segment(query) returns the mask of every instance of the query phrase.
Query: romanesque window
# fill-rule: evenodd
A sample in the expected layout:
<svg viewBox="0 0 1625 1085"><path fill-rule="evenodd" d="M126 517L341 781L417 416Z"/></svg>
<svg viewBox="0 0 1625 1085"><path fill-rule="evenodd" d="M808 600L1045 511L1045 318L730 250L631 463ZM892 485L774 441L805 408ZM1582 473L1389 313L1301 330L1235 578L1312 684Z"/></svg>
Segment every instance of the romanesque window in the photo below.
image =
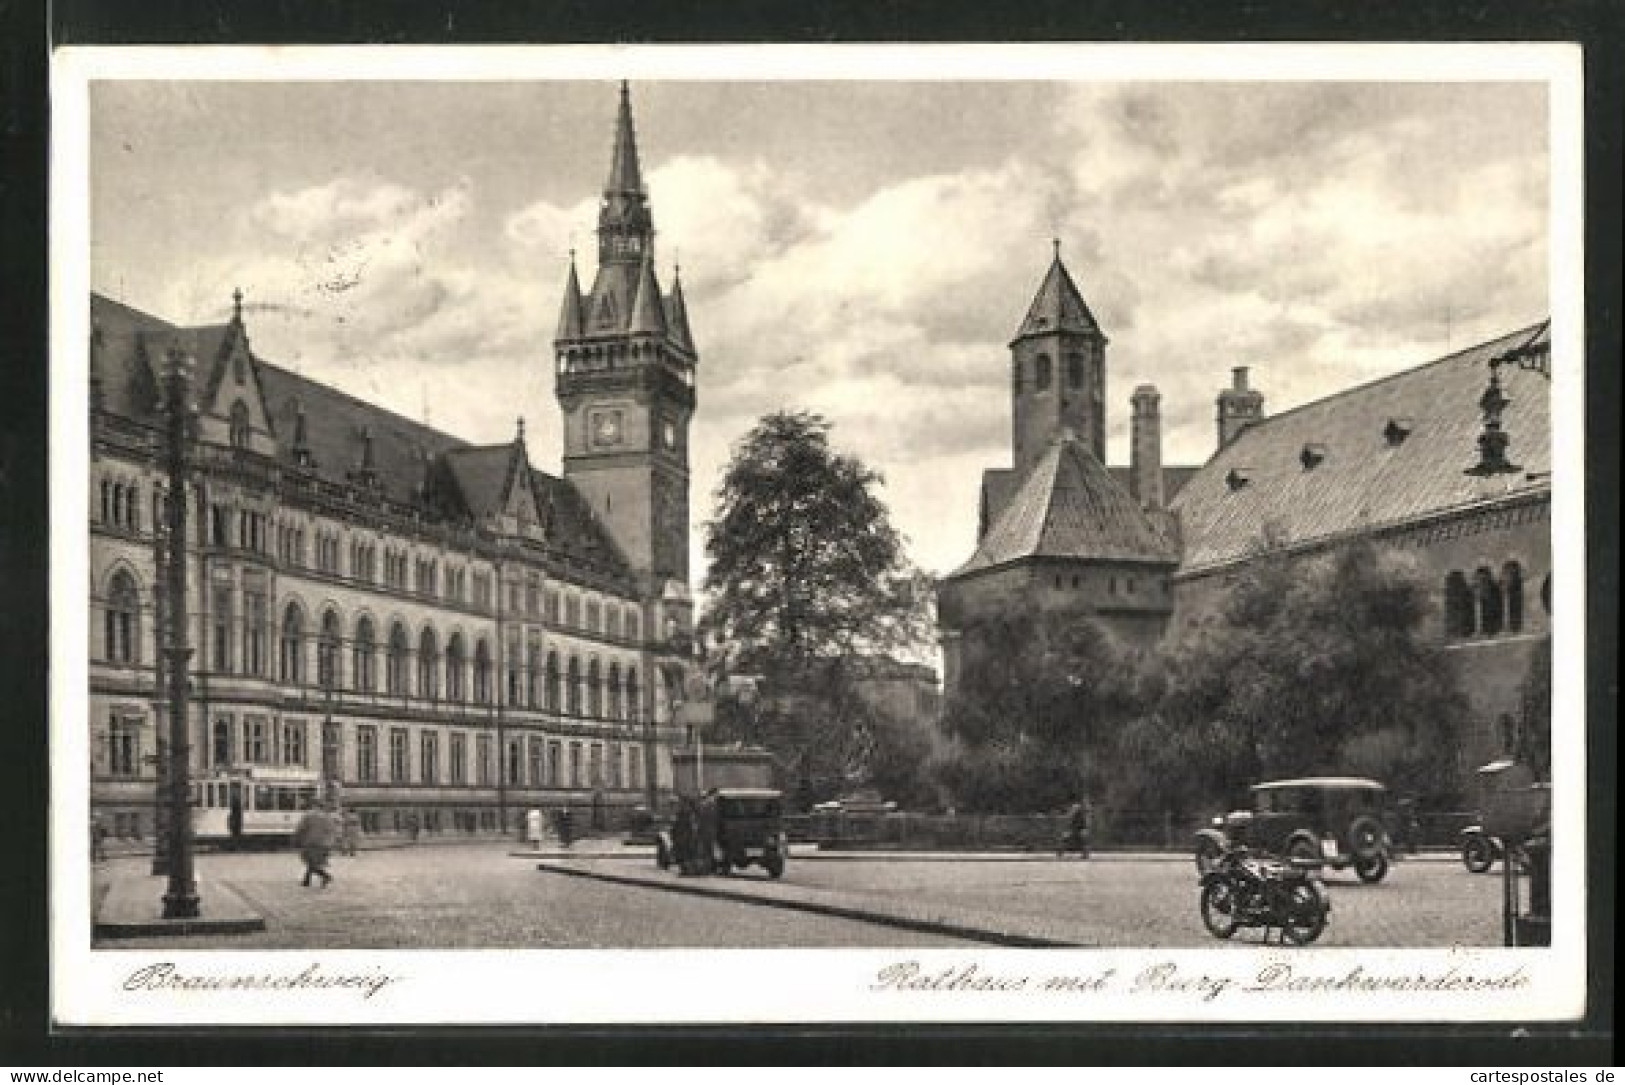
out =
<svg viewBox="0 0 1625 1085"><path fill-rule="evenodd" d="M463 639L461 633L455 633L449 641L446 657L446 695L448 700L461 701L466 698L465 679L465 668L466 664Z"/></svg>
<svg viewBox="0 0 1625 1085"><path fill-rule="evenodd" d="M1039 391L1045 391L1050 388L1052 381L1052 363L1048 355L1040 354L1035 361L1035 374L1034 379L1035 389Z"/></svg>
<svg viewBox="0 0 1625 1085"><path fill-rule="evenodd" d="M1502 632L1504 621L1503 596L1501 589L1490 569L1486 567L1480 567L1475 575L1475 589L1478 607L1479 629L1480 634L1486 636L1494 636Z"/></svg>
<svg viewBox="0 0 1625 1085"><path fill-rule="evenodd" d="M623 718L623 695L619 663L610 663L607 674L608 714L611 719L619 720Z"/></svg>
<svg viewBox="0 0 1625 1085"><path fill-rule="evenodd" d="M337 687L339 680L339 659L342 637L339 617L334 610L330 609L324 613L318 647L318 681L322 688L330 690Z"/></svg>
<svg viewBox="0 0 1625 1085"><path fill-rule="evenodd" d="M104 617L104 643L105 659L115 663L131 663L137 659L136 646L138 624L139 598L133 578L127 570L119 569L110 582Z"/></svg>
<svg viewBox="0 0 1625 1085"><path fill-rule="evenodd" d="M342 724L335 722L325 722L322 726L322 742L321 761L323 777L334 781L340 778L340 754L342 747Z"/></svg>
<svg viewBox="0 0 1625 1085"><path fill-rule="evenodd" d="M245 588L243 593L244 607L244 672L253 675L264 675L268 666L269 614L266 595L262 592Z"/></svg>
<svg viewBox="0 0 1625 1085"><path fill-rule="evenodd" d="M1505 598L1507 631L1515 634L1523 631L1524 595L1523 576L1521 566L1517 561L1507 562L1503 569L1502 584Z"/></svg>
<svg viewBox="0 0 1625 1085"><path fill-rule="evenodd" d="M409 652L409 644L404 627L397 623L391 629L386 662L386 689L389 694L402 695L406 694L407 678L407 659Z"/></svg>
<svg viewBox="0 0 1625 1085"><path fill-rule="evenodd" d="M1476 629L1474 596L1464 574L1459 571L1453 571L1447 576L1445 590L1445 606L1446 632L1448 636L1460 638L1472 636Z"/></svg>
<svg viewBox="0 0 1625 1085"><path fill-rule="evenodd" d="M302 680L302 649L303 633L302 616L296 604L290 602L284 612L280 642L279 677L284 684L299 684Z"/></svg>
<svg viewBox="0 0 1625 1085"><path fill-rule="evenodd" d="M362 692L371 692L375 689L376 681L375 668L376 650L374 626L370 618L363 616L357 623L353 653L352 681L355 689Z"/></svg>
<svg viewBox="0 0 1625 1085"><path fill-rule="evenodd" d="M601 674L598 660L594 658L589 663L587 673L587 685L588 717L595 718L602 718L602 697Z"/></svg>
<svg viewBox="0 0 1625 1085"><path fill-rule="evenodd" d="M640 720L642 715L642 708L637 671L635 667L628 667L626 678L627 719L635 722Z"/></svg>

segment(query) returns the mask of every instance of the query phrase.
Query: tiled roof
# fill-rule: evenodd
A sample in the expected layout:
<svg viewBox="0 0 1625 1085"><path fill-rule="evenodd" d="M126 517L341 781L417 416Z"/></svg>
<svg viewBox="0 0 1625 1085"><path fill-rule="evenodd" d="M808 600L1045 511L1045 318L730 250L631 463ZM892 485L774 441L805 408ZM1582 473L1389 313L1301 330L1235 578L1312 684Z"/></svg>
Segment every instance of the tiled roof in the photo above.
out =
<svg viewBox="0 0 1625 1085"><path fill-rule="evenodd" d="M1246 557L1266 537L1291 546L1402 523L1506 494L1550 488L1550 382L1545 376L1506 365L1499 368L1502 387L1511 402L1501 421L1511 440L1508 458L1524 470L1485 479L1463 473L1480 460L1477 441L1484 427L1479 401L1488 384L1490 359L1532 342L1537 348L1547 336L1546 325L1535 325L1406 371L1270 417L1248 427L1197 473L1172 503L1180 519L1185 550L1182 570L1197 570Z"/></svg>
<svg viewBox="0 0 1625 1085"><path fill-rule="evenodd" d="M1047 334L1059 330L1063 331L1100 333L1099 326L1057 252L1043 280L1015 337L1019 339L1030 335Z"/></svg>
<svg viewBox="0 0 1625 1085"><path fill-rule="evenodd" d="M468 512L477 519L500 511L506 493L515 447L509 444L451 449L445 453L444 460Z"/></svg>
<svg viewBox="0 0 1625 1085"><path fill-rule="evenodd" d="M1053 442L991 526L972 558L951 576L961 576L1029 558L1044 557L1098 560L1175 562L1178 553L1128 493L1075 434L1065 432Z"/></svg>
<svg viewBox="0 0 1625 1085"><path fill-rule="evenodd" d="M996 521L1015 491L1018 479L1013 468L990 468L984 470L981 495L983 506L990 520ZM1198 466L1163 466L1164 501L1169 502L1200 469ZM1106 469L1118 486L1130 492L1131 468L1124 466L1111 466Z"/></svg>

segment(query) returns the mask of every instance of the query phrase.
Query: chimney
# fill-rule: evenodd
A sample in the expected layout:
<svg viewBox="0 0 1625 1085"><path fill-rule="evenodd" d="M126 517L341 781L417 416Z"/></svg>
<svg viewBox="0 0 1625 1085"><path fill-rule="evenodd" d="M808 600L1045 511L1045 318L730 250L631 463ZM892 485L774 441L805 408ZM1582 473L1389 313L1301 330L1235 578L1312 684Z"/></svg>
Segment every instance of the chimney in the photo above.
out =
<svg viewBox="0 0 1625 1085"><path fill-rule="evenodd" d="M1239 366L1232 369L1232 387L1220 392L1217 401L1218 446L1223 449L1247 426L1262 419L1264 415L1262 394L1248 387L1248 366Z"/></svg>
<svg viewBox="0 0 1625 1085"><path fill-rule="evenodd" d="M1164 493L1161 448L1159 394L1154 385L1142 384L1135 389L1132 400L1130 487L1133 495L1144 509L1161 509L1164 505Z"/></svg>

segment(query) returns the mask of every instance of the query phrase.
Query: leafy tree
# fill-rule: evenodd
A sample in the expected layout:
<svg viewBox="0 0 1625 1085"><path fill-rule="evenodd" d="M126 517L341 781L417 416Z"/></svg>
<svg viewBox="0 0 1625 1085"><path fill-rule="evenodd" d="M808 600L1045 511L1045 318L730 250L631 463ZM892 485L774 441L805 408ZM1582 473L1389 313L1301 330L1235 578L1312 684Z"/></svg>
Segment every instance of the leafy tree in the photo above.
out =
<svg viewBox="0 0 1625 1085"><path fill-rule="evenodd" d="M725 696L719 707L716 738L757 742L775 753L802 800L822 798L869 780L887 734L862 696L860 657L921 645L928 629L917 577L904 558L901 538L876 492L883 478L856 458L835 452L829 443L830 422L807 411L783 411L765 416L735 448L718 492L715 518L706 524L707 608L700 625L712 676L753 675L762 679L757 697Z"/></svg>
<svg viewBox="0 0 1625 1085"><path fill-rule="evenodd" d="M958 687L942 726L953 742L934 770L958 807L974 811L1021 812L1055 809L1077 799L1080 794L1099 794L1109 774L1102 758L1115 727L1134 712L1131 658L1083 607L1043 607L1028 593L972 618L961 632L961 661Z"/></svg>
<svg viewBox="0 0 1625 1085"><path fill-rule="evenodd" d="M1468 710L1444 651L1424 632L1432 607L1431 583L1406 554L1359 542L1314 559L1261 555L1230 590L1215 618L1163 648L1145 680L1145 710L1119 737L1119 761L1130 769L1118 782L1126 801L1155 803L1164 795L1179 804L1224 799L1259 779L1310 774L1359 774L1382 779L1398 792L1436 803L1450 801L1459 786L1458 738Z"/></svg>

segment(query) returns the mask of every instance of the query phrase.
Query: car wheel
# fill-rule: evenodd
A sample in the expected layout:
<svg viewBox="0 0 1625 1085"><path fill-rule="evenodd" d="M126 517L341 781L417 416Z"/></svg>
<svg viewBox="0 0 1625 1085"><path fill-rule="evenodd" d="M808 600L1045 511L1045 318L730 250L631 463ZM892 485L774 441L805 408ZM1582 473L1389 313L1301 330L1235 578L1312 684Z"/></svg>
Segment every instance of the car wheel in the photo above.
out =
<svg viewBox="0 0 1625 1085"><path fill-rule="evenodd" d="M1382 850L1373 854L1355 857L1354 864L1355 873L1362 882L1373 884L1381 881L1388 871L1389 863L1386 853Z"/></svg>
<svg viewBox="0 0 1625 1085"><path fill-rule="evenodd" d="M1215 938L1228 939L1235 933L1239 925L1235 887L1228 880L1214 880L1204 886L1200 900L1200 910L1204 926Z"/></svg>
<svg viewBox="0 0 1625 1085"><path fill-rule="evenodd" d="M1321 861L1320 850L1313 841L1300 837L1292 842L1287 849L1288 858L1296 862L1319 865Z"/></svg>
<svg viewBox="0 0 1625 1085"><path fill-rule="evenodd" d="M1287 901L1282 936L1284 940L1296 945L1306 945L1316 940L1325 929L1327 909L1324 894L1313 881L1305 881L1294 886Z"/></svg>
<svg viewBox="0 0 1625 1085"><path fill-rule="evenodd" d="M1495 860L1495 849L1488 839L1480 835L1473 835L1464 839L1461 847L1462 861L1467 870L1476 874L1484 873L1490 870Z"/></svg>
<svg viewBox="0 0 1625 1085"><path fill-rule="evenodd" d="M775 851L767 854L764 858L763 864L769 876L775 879L781 877L785 869L785 859L782 853Z"/></svg>
<svg viewBox="0 0 1625 1085"><path fill-rule="evenodd" d="M1210 838L1204 837L1198 840L1195 850L1195 864L1199 874L1211 873L1218 868L1221 852L1217 843Z"/></svg>
<svg viewBox="0 0 1625 1085"><path fill-rule="evenodd" d="M1351 851L1357 856L1368 856L1383 850L1387 842L1386 834L1379 822L1372 817L1359 817L1348 828L1348 838Z"/></svg>

